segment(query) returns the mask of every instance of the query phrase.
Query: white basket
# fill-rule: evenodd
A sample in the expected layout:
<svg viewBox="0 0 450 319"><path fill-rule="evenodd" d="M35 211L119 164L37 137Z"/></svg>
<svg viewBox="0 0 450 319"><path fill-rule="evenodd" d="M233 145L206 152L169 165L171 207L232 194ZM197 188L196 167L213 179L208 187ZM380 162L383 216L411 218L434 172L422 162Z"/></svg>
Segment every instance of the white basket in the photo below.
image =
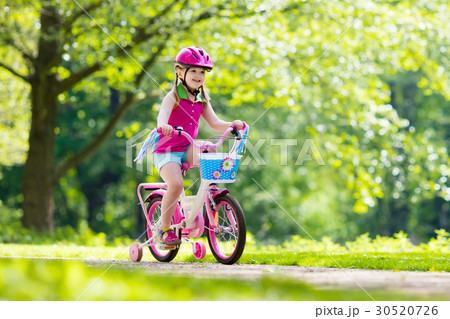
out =
<svg viewBox="0 0 450 319"><path fill-rule="evenodd" d="M200 164L201 176L202 180L214 182L227 183L233 183L236 177L239 164L242 155L233 154L225 153L200 153Z"/></svg>

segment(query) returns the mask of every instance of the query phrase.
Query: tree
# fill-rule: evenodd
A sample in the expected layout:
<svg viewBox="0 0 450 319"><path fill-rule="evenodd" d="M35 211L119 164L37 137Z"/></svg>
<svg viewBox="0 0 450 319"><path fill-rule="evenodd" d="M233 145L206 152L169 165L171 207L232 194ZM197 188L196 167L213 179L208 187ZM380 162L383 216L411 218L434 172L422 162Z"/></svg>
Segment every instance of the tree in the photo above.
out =
<svg viewBox="0 0 450 319"><path fill-rule="evenodd" d="M128 110L150 110L145 118L131 121L152 125L162 92L171 86L173 75L170 57L175 55L179 47L194 43L206 47L215 60L215 70L209 74L207 83L216 112L230 119L237 113L251 124L252 143L257 144L260 137L268 140L261 149L268 166L252 166L241 170L239 182L229 187L242 192L244 198L257 199L242 202L251 231L264 238L269 235L288 236L299 229L272 199L278 202L308 229L315 229L314 235L334 234L341 239L366 229L363 224L369 222L373 230L389 233L418 217L411 210L425 204L425 200L448 201L449 189L446 185L448 173L447 131L435 123L447 123L449 92L446 22L448 7L446 1L387 1L374 3L357 1L249 1L242 5L212 2L206 7L192 1L156 2L127 1L128 7L123 5L124 1L83 1L93 20L72 1L58 1L57 16L62 26L54 37L43 36L42 5L19 1L2 11L2 41L9 49L0 48L2 69L24 82L36 73L34 61L39 55L39 38L54 42L61 60L42 74L44 80L51 79L55 87L84 72L86 76L56 96L56 107L66 118L50 130L55 132L57 149L52 172L54 182L82 160L90 169L79 166L81 184L88 184L98 168L85 159L99 147L98 137L107 137L117 124L109 125L113 119L120 120ZM312 161L302 166L295 165L304 139L314 139L327 165L318 167ZM271 147L270 138L298 139L297 146L290 146L287 166L280 165L279 148ZM434 103L400 103L398 91L405 87L409 90L415 86L421 88L402 95L409 98L415 91L420 96L437 96ZM92 130L90 124L94 118L92 107L108 108L111 92L119 96L119 102L111 116L105 108ZM401 76L409 72L420 75L417 83L401 86ZM115 180L133 182L128 174L115 167ZM108 174L98 174L98 185L105 185ZM425 121L421 115L433 109L437 111ZM396 214L396 225L389 225L390 218ZM45 0L44 5L55 7L55 2ZM106 211L102 203L95 203L99 210ZM272 198L253 181L271 192ZM70 180L75 179L75 170L70 170ZM76 141L67 141L76 132ZM408 196L418 190L421 196ZM135 202L131 201L122 207L131 207ZM71 123L72 118L85 129ZM117 196L117 203L127 196ZM149 69L150 78L142 69ZM124 192L126 187L114 186ZM152 101L151 94L160 96ZM118 44L130 52L130 57Z"/></svg>
<svg viewBox="0 0 450 319"><path fill-rule="evenodd" d="M247 108L252 106L260 111L252 113L255 124L252 128L252 134L266 138L313 138L320 147L327 162L325 167L292 167L296 154L290 160L291 165L280 167L275 154L266 156L274 161L263 168L264 174L258 170L242 170L241 179L256 179L264 187L275 193L274 198L301 221L311 222L319 235L346 229L336 236L343 238L349 234L348 229L378 232L391 234L399 229L419 229L408 225L418 224L413 208L427 197L448 202L450 190L446 185L449 168L448 152L441 141L427 139L404 110L397 109L389 82L400 81L401 74L419 72L421 79L419 83L411 83L415 87L419 86L421 95L436 94L442 104L435 104L441 116L449 105L448 38L444 31L449 8L445 1L417 1L367 2L319 1L297 2L292 0L292 10L284 14L276 13L264 15L264 23L258 25L258 32L250 32L262 17L252 17L230 29L237 45L230 47L226 55L230 62L219 80L219 91L230 91L231 103ZM286 219L279 206L259 188L251 182L241 188L248 198L259 189L258 200L243 204L246 211L253 211L249 219L259 221L257 230L264 237L275 232L288 234L298 227ZM427 122L427 135L439 136L446 130L435 123L447 123L444 116ZM229 57L236 51L242 58L236 62ZM403 107L413 111L415 102L407 102ZM238 63L246 64L248 72L242 74ZM423 102L421 113L431 107ZM421 194L408 197L410 189ZM434 216L436 212L426 210L422 213ZM346 213L349 208L360 215ZM313 220L325 221L325 226ZM360 225L368 220L370 225ZM288 109L289 115L281 116ZM231 89L229 83L237 83Z"/></svg>
<svg viewBox="0 0 450 319"><path fill-rule="evenodd" d="M77 166L98 150L130 108L140 102L146 95L141 87L148 73L174 33L188 30L201 21L209 19L222 11L238 7L232 3L203 6L189 1L141 1L125 6L118 1L83 1L83 7L70 0L44 0L40 1L8 1L0 14L0 42L2 46L0 67L29 85L32 115L28 141L29 147L24 169L23 186L23 225L33 226L40 230L53 228L54 199L53 194L56 185L69 169ZM75 153L65 158L55 159L55 150L58 108L65 94L95 75L106 77L109 85L121 91L120 102L101 132ZM69 67L67 61L74 61Z"/></svg>

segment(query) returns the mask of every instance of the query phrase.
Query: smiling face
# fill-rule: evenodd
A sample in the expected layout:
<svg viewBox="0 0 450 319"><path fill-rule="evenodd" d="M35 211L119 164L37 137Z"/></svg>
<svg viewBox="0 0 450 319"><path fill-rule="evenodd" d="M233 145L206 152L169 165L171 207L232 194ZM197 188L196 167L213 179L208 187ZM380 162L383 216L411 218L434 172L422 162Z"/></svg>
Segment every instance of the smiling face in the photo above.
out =
<svg viewBox="0 0 450 319"><path fill-rule="evenodd" d="M196 67L190 67L188 71L185 77L185 74L187 69L182 69L178 68L177 71L179 77L185 80L188 86L192 89L197 89L201 87L205 81L205 69Z"/></svg>

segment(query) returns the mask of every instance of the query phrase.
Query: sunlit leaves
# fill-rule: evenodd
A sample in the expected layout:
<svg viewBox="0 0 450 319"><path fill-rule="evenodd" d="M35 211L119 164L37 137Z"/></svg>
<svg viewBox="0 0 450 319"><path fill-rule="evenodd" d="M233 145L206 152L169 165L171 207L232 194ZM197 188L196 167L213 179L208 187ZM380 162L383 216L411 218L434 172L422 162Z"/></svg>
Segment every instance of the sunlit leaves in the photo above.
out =
<svg viewBox="0 0 450 319"><path fill-rule="evenodd" d="M337 211L371 212L382 200L402 200L412 205L434 197L450 200L448 184L449 167L447 126L449 121L448 102L450 98L448 6L447 1L337 1L219 1L197 2L93 0L79 1L87 13L72 0L54 1L63 21L61 62L50 70L60 80L68 78L76 72L97 63L102 65L102 69L57 97L59 104L77 121L58 126L55 132L62 139L78 134L86 142L105 124L111 87L121 93L132 92L140 101L151 100L150 105L142 104L137 107L145 115L128 123L116 133L117 137L129 137L157 116L158 103L148 97L163 96L171 87L174 79L173 58L181 47L193 45L204 47L214 60L214 72L208 73L206 84L218 114L225 117L240 117L251 123L253 138L313 138L325 159L326 167L268 165L265 169L253 167L242 171L244 187L249 198L260 190L250 181L253 176L272 185L285 205L317 228L315 220L330 219L329 232L342 226ZM1 61L23 76L33 75L35 71L26 54L35 56L40 33L39 17L42 4L37 1L8 1L0 11ZM29 87L2 68L0 85L2 163L9 165L23 162L30 116L28 99ZM293 227L281 226L273 220L280 211L270 207L270 200L259 194L258 208L244 203L252 218L262 209L266 214L260 224L265 234L278 227L279 233L292 231ZM281 158L273 149L266 159L275 162ZM408 85L419 93L409 95L402 91ZM144 72L145 64L154 56L156 61ZM408 110L416 108L418 113L411 118ZM143 73L142 81L138 84L135 79ZM294 164L297 153L289 156ZM22 154L16 158L8 153ZM201 16L209 18L195 22ZM168 9L159 17L162 8Z"/></svg>
<svg viewBox="0 0 450 319"><path fill-rule="evenodd" d="M21 164L25 163L26 155L28 148L28 132L30 128L30 121L31 111L29 97L29 85L17 79L8 73L0 72L0 164L7 166Z"/></svg>

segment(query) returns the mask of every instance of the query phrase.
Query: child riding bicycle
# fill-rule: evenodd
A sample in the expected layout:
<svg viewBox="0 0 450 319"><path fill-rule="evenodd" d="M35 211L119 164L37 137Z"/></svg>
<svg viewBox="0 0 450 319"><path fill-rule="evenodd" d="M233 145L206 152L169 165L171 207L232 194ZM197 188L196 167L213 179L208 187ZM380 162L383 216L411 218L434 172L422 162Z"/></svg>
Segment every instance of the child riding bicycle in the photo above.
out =
<svg viewBox="0 0 450 319"><path fill-rule="evenodd" d="M209 97L204 87L206 71L212 71L213 63L206 51L199 47L189 47L181 50L175 58L175 66L176 78L174 87L163 99L157 121L157 125L162 132L157 139L154 151L154 164L167 186L167 191L163 197L161 207L162 213L159 240L163 243L169 245L177 245L181 243L181 239L177 237L169 226L176 207L177 201L183 189L182 163L187 162L191 168L199 165L199 149L193 147L184 136L172 136L174 126L181 127L195 139L197 136L200 116L202 116L213 131L224 132L232 125L241 130L244 126L243 122L239 120L228 122L220 119L216 114L211 106Z"/></svg>

